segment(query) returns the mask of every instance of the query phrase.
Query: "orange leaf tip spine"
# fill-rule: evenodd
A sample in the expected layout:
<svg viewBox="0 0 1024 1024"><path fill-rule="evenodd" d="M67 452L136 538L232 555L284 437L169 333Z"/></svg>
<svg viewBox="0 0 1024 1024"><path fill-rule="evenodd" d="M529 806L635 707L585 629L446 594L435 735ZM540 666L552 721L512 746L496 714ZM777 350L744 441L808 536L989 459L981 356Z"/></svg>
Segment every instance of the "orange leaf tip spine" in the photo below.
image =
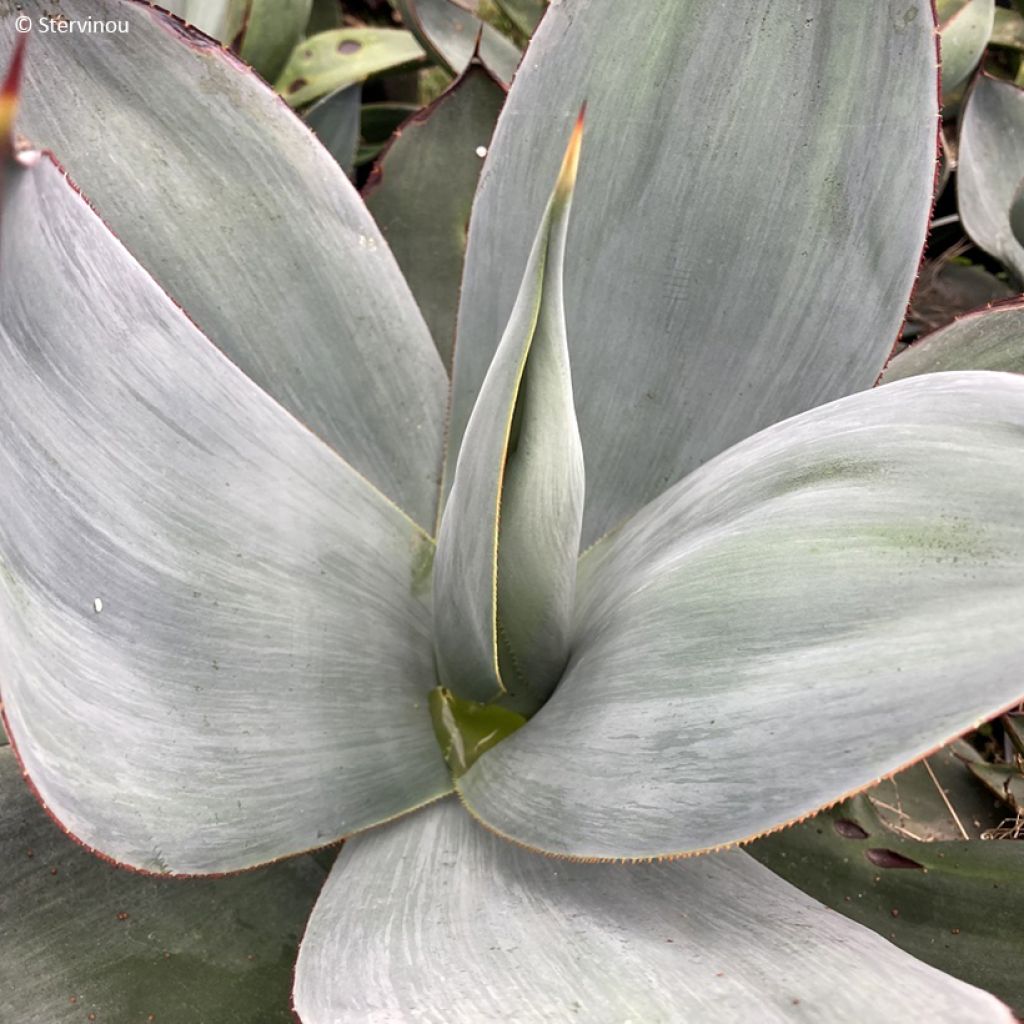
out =
<svg viewBox="0 0 1024 1024"><path fill-rule="evenodd" d="M556 186L556 194L560 200L564 200L570 196L575 185L578 169L587 103L583 102L564 155Z"/></svg>
<svg viewBox="0 0 1024 1024"><path fill-rule="evenodd" d="M0 90L0 147L9 151L13 148L13 129L18 103L23 63L27 36L20 35L16 44L12 59Z"/></svg>

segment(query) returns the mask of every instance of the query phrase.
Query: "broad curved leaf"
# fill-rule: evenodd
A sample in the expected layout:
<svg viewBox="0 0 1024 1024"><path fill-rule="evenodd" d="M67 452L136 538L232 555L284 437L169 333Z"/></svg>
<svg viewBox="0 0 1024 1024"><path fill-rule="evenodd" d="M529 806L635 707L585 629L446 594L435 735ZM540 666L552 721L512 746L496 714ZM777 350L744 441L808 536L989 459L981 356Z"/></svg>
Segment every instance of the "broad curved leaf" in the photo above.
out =
<svg viewBox="0 0 1024 1024"><path fill-rule="evenodd" d="M961 370L992 370L1024 373L1024 299L1018 298L1006 304L966 314L944 328L925 337L894 358L884 372L881 383L887 383L925 373Z"/></svg>
<svg viewBox="0 0 1024 1024"><path fill-rule="evenodd" d="M417 36L436 62L454 75L460 75L467 69L475 53L493 74L507 86L511 82L522 56L518 48L498 31L454 0L393 0L394 5L400 12L404 22Z"/></svg>
<svg viewBox="0 0 1024 1024"><path fill-rule="evenodd" d="M957 181L958 205L964 228L980 247L1001 261L1020 281L1024 281L1024 246L1014 236L1010 220L1010 212L1016 190L1024 173L1024 90L1010 82L995 79L983 72L976 80L967 99L961 123Z"/></svg>
<svg viewBox="0 0 1024 1024"><path fill-rule="evenodd" d="M33 34L26 70L20 131L36 145L52 149L127 248L231 360L422 525L434 528L447 380L422 317L378 229L341 169L263 82L226 52L152 7L109 0L62 0L61 11L66 18L111 18L129 21L129 33ZM0 53L8 54L16 37L14 8L9 4L0 15ZM24 0L20 8L31 18L52 6L44 0Z"/></svg>
<svg viewBox="0 0 1024 1024"><path fill-rule="evenodd" d="M364 190L363 197L391 247L427 321L444 365L450 367L455 334L455 320L472 203L483 162L506 92L482 64L473 61L462 76L436 100L405 124L383 153Z"/></svg>
<svg viewBox="0 0 1024 1024"><path fill-rule="evenodd" d="M0 480L0 678L11 739L43 800L68 831L112 858L153 872L208 873L246 867L326 843L430 800L450 787L426 709L433 681L428 577L433 545L417 527L242 374L207 341L119 244L48 158L31 153L10 176L0 247Z"/></svg>
<svg viewBox="0 0 1024 1024"><path fill-rule="evenodd" d="M307 39L296 47L274 86L292 107L299 107L330 93L364 81L375 74L420 63L425 59L425 52L410 32L398 29L376 28L341 28L327 31Z"/></svg>
<svg viewBox="0 0 1024 1024"><path fill-rule="evenodd" d="M584 97L589 101L587 159L581 175L566 264L566 312L588 491L583 540L588 545L701 463L765 425L873 383L898 334L925 237L934 171L937 92L931 0L883 0L877 4L754 1L740 5L682 0L638 0L622 18L620 0L565 0L548 8L498 122L474 209L460 306L447 470L449 481L465 424L509 313L555 168L558 147Z"/></svg>
<svg viewBox="0 0 1024 1024"><path fill-rule="evenodd" d="M556 184L538 230L517 303L474 407L456 466L451 495L440 524L433 578L435 652L441 684L462 698L482 702L499 699L512 710L529 716L547 698L568 658L584 490L582 451L575 416L565 328L562 282L564 253L582 132L582 113L570 140Z"/></svg>
<svg viewBox="0 0 1024 1024"><path fill-rule="evenodd" d="M872 784L1022 697L1024 592L1024 379L1008 374L932 374L859 394L777 425L733 448L670 490L585 558L574 657L551 699L526 726L482 756L457 784L468 805L491 827L532 847L573 857L636 858L695 852L752 838Z"/></svg>
<svg viewBox="0 0 1024 1024"><path fill-rule="evenodd" d="M778 834L758 841L749 848L751 855L791 883L851 919L882 934L909 953L969 983L984 987L1007 1001L1018 1014L1024 1011L1019 966L1024 959L1024 934L1019 926L1024 912L1024 856L1019 844L1011 841L918 841L894 834L882 825L866 794Z"/></svg>
<svg viewBox="0 0 1024 1024"><path fill-rule="evenodd" d="M943 97L948 96L968 78L980 61L993 30L995 17L995 0L935 0L940 28L941 52L941 80Z"/></svg>
<svg viewBox="0 0 1024 1024"><path fill-rule="evenodd" d="M518 1024L578 1020L601 1024L684 1021L865 1021L876 1020L1011 1021L1011 1014L992 997L939 973L804 896L738 850L685 862L632 866L558 863L506 844L475 826L454 802L445 802L384 830L354 840L343 849L318 902L300 948L293 1001L303 1024L355 1024L370 1020L412 1020L441 1024L514 1021Z"/></svg>
<svg viewBox="0 0 1024 1024"><path fill-rule="evenodd" d="M299 858L235 878L204 880L152 879L105 864L64 835L31 795L9 747L0 749L0 999L0 1019L21 1024L69 1024L155 1020L165 1024L289 1024L292 969L300 935L325 876L312 857Z"/></svg>

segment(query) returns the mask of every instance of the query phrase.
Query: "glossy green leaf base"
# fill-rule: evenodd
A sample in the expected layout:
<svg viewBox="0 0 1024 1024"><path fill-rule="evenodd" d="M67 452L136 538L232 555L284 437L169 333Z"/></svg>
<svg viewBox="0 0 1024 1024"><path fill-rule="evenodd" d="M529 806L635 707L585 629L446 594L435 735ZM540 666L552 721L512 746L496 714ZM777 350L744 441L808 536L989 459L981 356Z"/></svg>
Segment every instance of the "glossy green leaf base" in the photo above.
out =
<svg viewBox="0 0 1024 1024"><path fill-rule="evenodd" d="M234 877L198 880L154 879L114 867L90 854L61 832L29 792L10 747L0 747L0 1019L7 1024L139 1024L287 1024L291 1021L289 993L295 949L324 877L324 870L309 856Z"/></svg>
<svg viewBox="0 0 1024 1024"><path fill-rule="evenodd" d="M497 705L480 703L461 699L445 688L437 687L429 694L429 707L436 735L446 762L455 777L462 775L481 755L524 725L526 721L524 717Z"/></svg>

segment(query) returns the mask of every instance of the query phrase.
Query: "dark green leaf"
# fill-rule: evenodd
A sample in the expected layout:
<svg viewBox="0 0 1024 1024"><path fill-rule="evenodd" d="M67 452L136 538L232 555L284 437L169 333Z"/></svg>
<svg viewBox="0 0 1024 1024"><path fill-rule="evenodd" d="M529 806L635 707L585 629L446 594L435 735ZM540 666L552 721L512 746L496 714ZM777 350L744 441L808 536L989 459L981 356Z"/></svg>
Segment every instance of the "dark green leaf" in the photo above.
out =
<svg viewBox="0 0 1024 1024"><path fill-rule="evenodd" d="M942 970L1001 996L1020 1014L1024 1009L1019 966L1024 958L1024 844L1011 841L917 841L896 835L882 826L864 795L814 818L750 845L749 852L765 865L818 900L891 940L897 946ZM921 866L917 871L888 866L899 861L883 856L887 851ZM858 838L851 824L865 833ZM881 1019L895 1019L890 1013Z"/></svg>
<svg viewBox="0 0 1024 1024"><path fill-rule="evenodd" d="M324 878L324 871L308 856L230 878L202 880L156 879L118 869L94 856L63 834L28 791L10 748L0 748L0 987L0 1019L13 1024L100 1024L154 1020L164 1024L287 1024L291 1021L289 992L297 943Z"/></svg>
<svg viewBox="0 0 1024 1024"><path fill-rule="evenodd" d="M342 15L341 0L313 0L310 17L306 27L307 34L311 35L341 27Z"/></svg>

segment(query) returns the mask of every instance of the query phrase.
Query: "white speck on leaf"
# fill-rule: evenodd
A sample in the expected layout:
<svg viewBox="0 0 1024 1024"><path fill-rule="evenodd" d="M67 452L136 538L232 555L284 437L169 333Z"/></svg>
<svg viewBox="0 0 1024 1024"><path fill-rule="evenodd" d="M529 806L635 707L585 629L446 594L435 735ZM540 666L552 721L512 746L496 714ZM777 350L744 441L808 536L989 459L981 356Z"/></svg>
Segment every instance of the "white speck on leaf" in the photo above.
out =
<svg viewBox="0 0 1024 1024"><path fill-rule="evenodd" d="M486 156L488 151L486 146L481 145L476 148L475 152L478 157L482 159Z"/></svg>
<svg viewBox="0 0 1024 1024"><path fill-rule="evenodd" d="M93 608L95 613L100 613L103 609L103 603L101 598L97 597L93 601Z"/></svg>

